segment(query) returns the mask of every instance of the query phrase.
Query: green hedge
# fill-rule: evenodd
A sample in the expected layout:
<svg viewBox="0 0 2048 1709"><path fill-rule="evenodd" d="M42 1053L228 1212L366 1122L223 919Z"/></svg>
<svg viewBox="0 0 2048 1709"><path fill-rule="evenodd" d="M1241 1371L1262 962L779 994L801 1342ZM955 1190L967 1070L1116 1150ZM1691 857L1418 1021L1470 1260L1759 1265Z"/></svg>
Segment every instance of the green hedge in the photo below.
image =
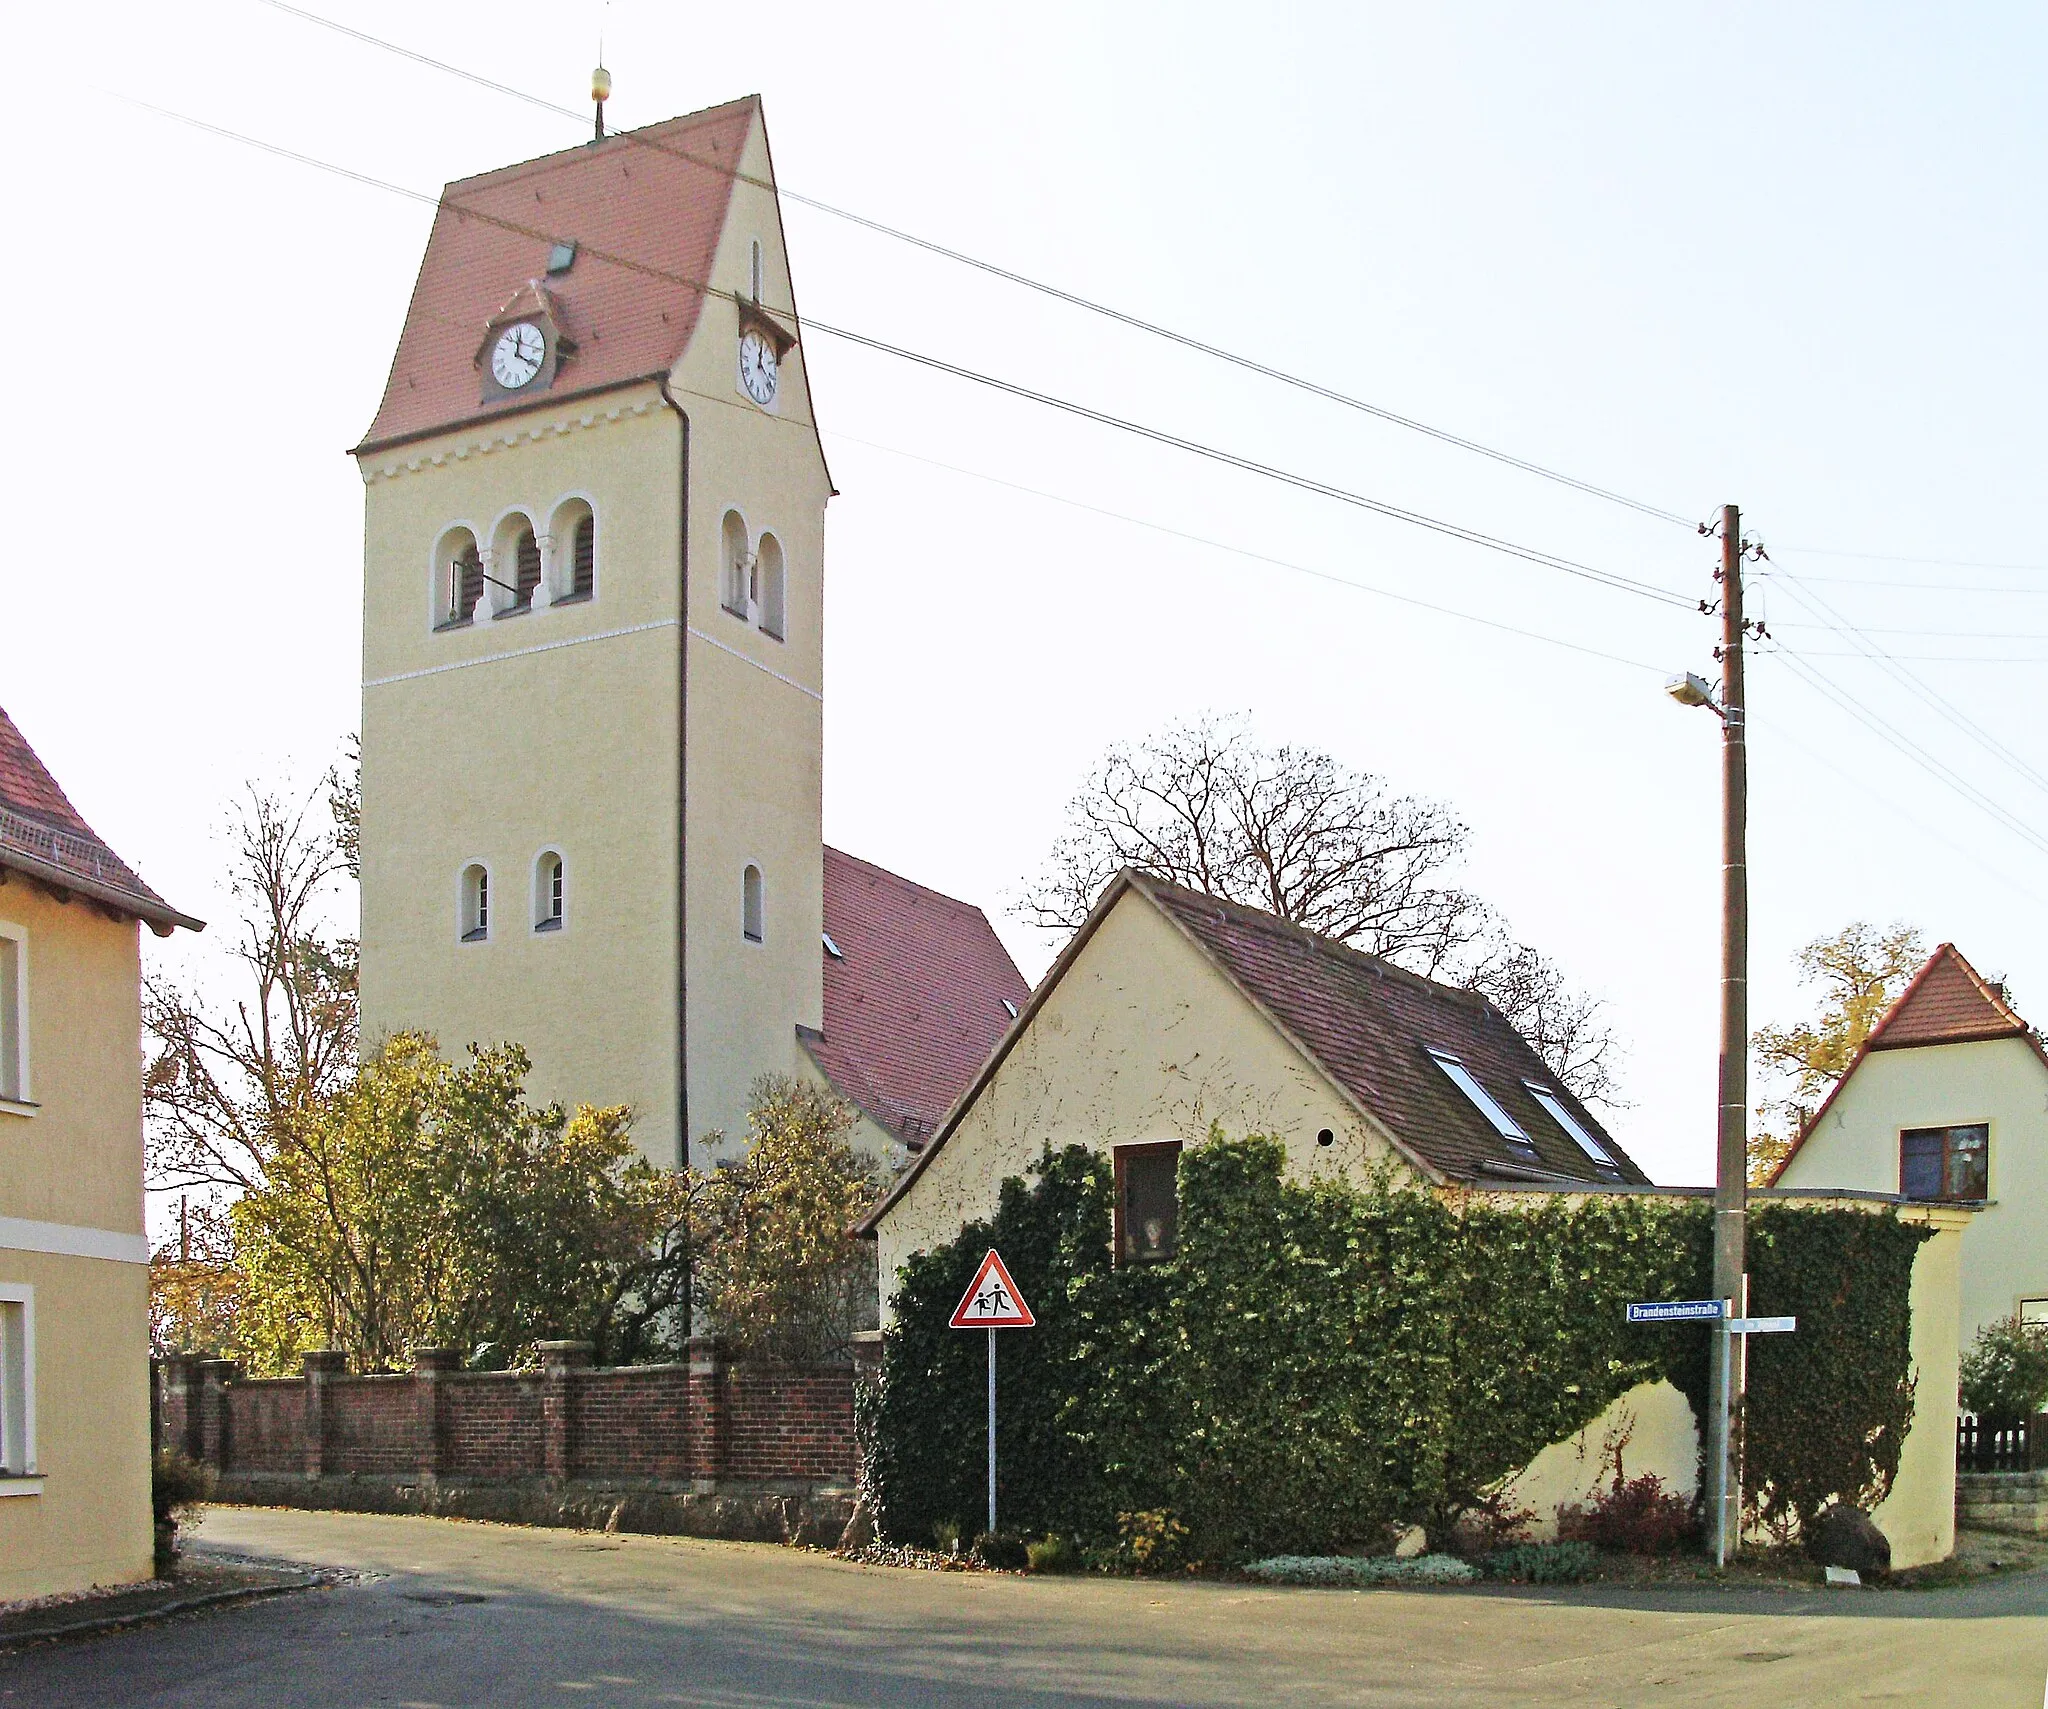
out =
<svg viewBox="0 0 2048 1709"><path fill-rule="evenodd" d="M1105 1156L1072 1146L1002 1186L997 1213L899 1272L880 1390L863 1408L870 1487L886 1534L923 1543L942 1522L978 1530L985 1501L985 1338L944 1327L987 1248L998 1246L1040 1326L999 1335L999 1497L1004 1530L1113 1539L1117 1513L1167 1508L1189 1526L1195 1552L1212 1560L1323 1552L1417 1520L1439 1530L1547 1444L1568 1437L1635 1384L1668 1375L1703 1407L1708 1333L1698 1328L1627 1326L1629 1300L1701 1296L1710 1285L1710 1207L1701 1200L1611 1195L1505 1204L1487 1195L1452 1197L1393 1185L1289 1182L1277 1141L1211 1139L1180 1158L1180 1253L1169 1265L1111 1267L1111 1171ZM1749 1467L1770 1515L1809 1513L1835 1495L1870 1503L1889 1485L1912 1405L1906 1302L1913 1254L1926 1232L1888 1215L1768 1207L1752 1220L1753 1311L1800 1315L1801 1333L1753 1352Z"/></svg>

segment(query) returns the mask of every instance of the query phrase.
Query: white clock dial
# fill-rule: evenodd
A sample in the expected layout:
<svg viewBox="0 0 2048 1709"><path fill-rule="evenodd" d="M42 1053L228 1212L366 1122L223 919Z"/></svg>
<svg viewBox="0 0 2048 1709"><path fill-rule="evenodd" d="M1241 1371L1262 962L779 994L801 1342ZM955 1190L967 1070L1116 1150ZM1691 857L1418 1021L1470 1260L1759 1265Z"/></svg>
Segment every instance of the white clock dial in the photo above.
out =
<svg viewBox="0 0 2048 1709"><path fill-rule="evenodd" d="M742 337L739 349L739 370L741 385L747 395L764 408L772 406L776 397L778 385L777 357L773 344L758 331L749 330Z"/></svg>
<svg viewBox="0 0 2048 1709"><path fill-rule="evenodd" d="M498 384L508 390L515 390L529 383L541 369L545 355L545 341L539 327L530 322L521 322L505 329L494 345L491 358L492 373Z"/></svg>

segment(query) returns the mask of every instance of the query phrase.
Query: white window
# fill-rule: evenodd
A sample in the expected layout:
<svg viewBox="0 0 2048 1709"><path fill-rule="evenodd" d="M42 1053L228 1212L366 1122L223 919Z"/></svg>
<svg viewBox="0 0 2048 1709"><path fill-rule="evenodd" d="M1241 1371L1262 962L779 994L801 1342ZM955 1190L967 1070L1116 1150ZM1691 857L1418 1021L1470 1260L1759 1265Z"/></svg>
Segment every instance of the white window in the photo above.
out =
<svg viewBox="0 0 2048 1709"><path fill-rule="evenodd" d="M461 880L459 910L459 937L464 944L488 940L490 925L490 880L487 868L480 863L472 863L464 869Z"/></svg>
<svg viewBox="0 0 2048 1709"><path fill-rule="evenodd" d="M744 868L742 880L742 920L743 936L748 942L759 943L764 942L764 905L762 873L758 865L749 864Z"/></svg>
<svg viewBox="0 0 2048 1709"><path fill-rule="evenodd" d="M2021 1322L2044 1325L2048 1325L2048 1297L2024 1299L2019 1302L2018 1315Z"/></svg>
<svg viewBox="0 0 2048 1709"><path fill-rule="evenodd" d="M1570 1112L1554 1089L1533 1081L1524 1081L1525 1087L1538 1104L1553 1120L1603 1172L1618 1174L1618 1167L1613 1157Z"/></svg>
<svg viewBox="0 0 2048 1709"><path fill-rule="evenodd" d="M33 1289L25 1285L0 1283L0 1478L34 1477L37 1465L35 1426Z"/></svg>
<svg viewBox="0 0 2048 1709"><path fill-rule="evenodd" d="M785 633L786 576L783 550L773 533L763 535L755 563L754 580L754 603L758 624L763 633L780 641Z"/></svg>
<svg viewBox="0 0 2048 1709"><path fill-rule="evenodd" d="M752 561L746 524L736 511L725 512L721 527L721 604L729 613L751 621Z"/></svg>
<svg viewBox="0 0 2048 1709"><path fill-rule="evenodd" d="M26 1104L31 1100L28 1043L28 953L25 929L0 920L0 1102Z"/></svg>
<svg viewBox="0 0 2048 1709"><path fill-rule="evenodd" d="M1484 1088L1459 1057L1431 1049L1428 1054L1511 1148L1531 1156L1536 1154L1527 1135L1515 1120Z"/></svg>
<svg viewBox="0 0 2048 1709"><path fill-rule="evenodd" d="M561 930L564 922L565 898L565 863L559 851L549 850L542 852L535 864L534 901L534 929L538 932Z"/></svg>

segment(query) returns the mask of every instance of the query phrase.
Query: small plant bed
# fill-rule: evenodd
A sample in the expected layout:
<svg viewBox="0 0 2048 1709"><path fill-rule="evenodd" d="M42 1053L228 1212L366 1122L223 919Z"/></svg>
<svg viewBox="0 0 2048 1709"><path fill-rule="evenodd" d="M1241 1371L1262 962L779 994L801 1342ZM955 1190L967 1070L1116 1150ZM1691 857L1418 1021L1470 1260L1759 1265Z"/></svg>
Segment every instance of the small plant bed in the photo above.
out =
<svg viewBox="0 0 2048 1709"><path fill-rule="evenodd" d="M1481 1576L1477 1567L1450 1555L1426 1554L1411 1558L1279 1555L1250 1563L1243 1569L1247 1577L1268 1584L1346 1588L1412 1585L1438 1586L1473 1583Z"/></svg>

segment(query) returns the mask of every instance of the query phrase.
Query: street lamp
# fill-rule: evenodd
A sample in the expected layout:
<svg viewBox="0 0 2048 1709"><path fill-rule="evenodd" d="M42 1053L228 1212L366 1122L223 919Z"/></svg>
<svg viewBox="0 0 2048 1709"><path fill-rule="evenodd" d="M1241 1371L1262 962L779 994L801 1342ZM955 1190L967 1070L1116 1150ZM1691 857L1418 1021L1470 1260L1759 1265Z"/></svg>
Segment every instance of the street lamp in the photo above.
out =
<svg viewBox="0 0 2048 1709"><path fill-rule="evenodd" d="M1738 508L1724 506L1721 519L1720 613L1724 632L1716 656L1724 673L1718 700L1713 685L1690 671L1667 681L1666 690L1680 704L1712 709L1721 721L1723 736L1722 962L1715 1199L1713 1289L1727 1312L1746 1315L1747 1083L1747 1000L1746 731L1743 642L1746 634L1741 573L1743 551ZM1739 1544L1740 1472L1733 1425L1741 1395L1739 1338L1717 1325L1714 1333L1706 1463L1708 1520L1716 1565L1725 1566Z"/></svg>

